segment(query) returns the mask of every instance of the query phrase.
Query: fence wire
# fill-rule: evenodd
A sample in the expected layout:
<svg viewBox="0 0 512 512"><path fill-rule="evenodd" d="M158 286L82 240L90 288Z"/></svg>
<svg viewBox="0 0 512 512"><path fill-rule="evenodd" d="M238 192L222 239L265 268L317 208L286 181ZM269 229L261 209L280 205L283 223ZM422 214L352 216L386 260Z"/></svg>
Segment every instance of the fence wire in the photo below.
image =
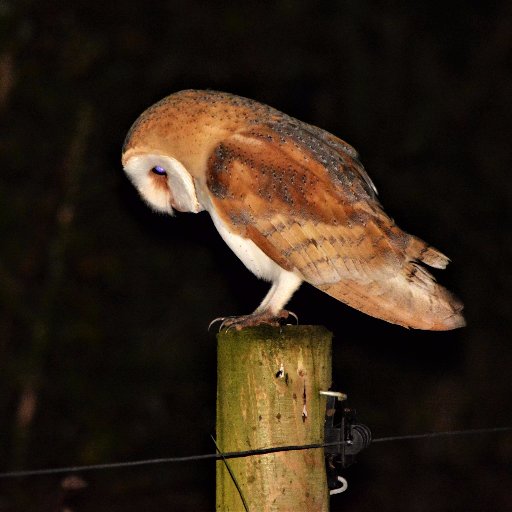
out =
<svg viewBox="0 0 512 512"><path fill-rule="evenodd" d="M41 469L10 471L0 473L0 479L17 478L80 472L135 467L159 464L180 463L194 461L231 459L270 454L280 452L318 449L346 444L344 441L326 443L317 443L301 445L291 445L232 452L203 454L175 457L156 458L131 461L62 467ZM512 426L500 427L458 430L382 437L373 439L371 444L411 440L428 439L446 437L453 437L482 434L512 432Z"/></svg>

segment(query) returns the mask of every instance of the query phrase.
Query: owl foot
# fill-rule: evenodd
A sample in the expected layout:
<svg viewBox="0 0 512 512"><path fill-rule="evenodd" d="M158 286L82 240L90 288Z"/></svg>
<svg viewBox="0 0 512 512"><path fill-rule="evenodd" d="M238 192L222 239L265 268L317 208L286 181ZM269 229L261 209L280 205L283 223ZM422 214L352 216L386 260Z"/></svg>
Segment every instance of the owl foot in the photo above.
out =
<svg viewBox="0 0 512 512"><path fill-rule="evenodd" d="M219 333L223 330L228 331L231 329L241 330L247 327L250 327L262 325L269 325L275 327L279 327L290 316L294 318L298 325L298 318L296 314L290 311L285 310L281 310L276 316L268 311L257 312L247 315L223 317L216 318L209 324L208 331L215 323L220 322Z"/></svg>

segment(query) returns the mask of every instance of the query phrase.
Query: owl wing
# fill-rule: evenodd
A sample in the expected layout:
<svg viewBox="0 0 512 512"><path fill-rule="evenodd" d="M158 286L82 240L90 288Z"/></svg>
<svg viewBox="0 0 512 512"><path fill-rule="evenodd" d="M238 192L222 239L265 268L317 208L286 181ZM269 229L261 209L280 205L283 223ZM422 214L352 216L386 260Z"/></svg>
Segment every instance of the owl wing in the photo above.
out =
<svg viewBox="0 0 512 512"><path fill-rule="evenodd" d="M449 292L438 285L421 263L444 269L449 259L419 239L401 231L383 211L376 197L375 187L357 158L357 153L347 144L325 131L294 121L252 126L231 136L218 145L211 154L207 166L207 184L216 213L231 232L251 240L268 256L285 269L296 272L306 281L343 302L373 316L408 327L428 329L449 329L462 324L461 305Z"/></svg>

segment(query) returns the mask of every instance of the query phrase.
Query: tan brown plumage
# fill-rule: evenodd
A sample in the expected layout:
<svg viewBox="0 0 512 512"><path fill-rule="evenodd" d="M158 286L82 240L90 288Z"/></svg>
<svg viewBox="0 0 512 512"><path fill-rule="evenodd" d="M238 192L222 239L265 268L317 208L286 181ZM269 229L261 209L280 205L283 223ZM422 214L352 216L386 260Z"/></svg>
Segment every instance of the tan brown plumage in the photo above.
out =
<svg viewBox="0 0 512 512"><path fill-rule="evenodd" d="M447 266L448 258L421 240L402 231L385 213L377 198L374 186L358 159L357 153L350 145L325 131L297 120L259 103L224 93L205 91L184 91L170 96L146 111L129 131L123 151L123 164L147 201L154 206L169 212L185 203L197 205L192 211L208 210L221 234L245 264L259 276L271 280L274 288L253 315L235 323L239 326L271 320L280 314L282 309L302 280L306 281L346 304L383 320L408 327L437 330L450 329L464 325L461 303L435 281L424 265L440 268ZM151 173L151 166L157 157L171 157L170 170L164 176ZM163 187L168 187L167 209L151 195ZM146 172L153 182L149 186L138 174L143 165L141 158L149 158ZM179 192L183 180L187 193Z"/></svg>

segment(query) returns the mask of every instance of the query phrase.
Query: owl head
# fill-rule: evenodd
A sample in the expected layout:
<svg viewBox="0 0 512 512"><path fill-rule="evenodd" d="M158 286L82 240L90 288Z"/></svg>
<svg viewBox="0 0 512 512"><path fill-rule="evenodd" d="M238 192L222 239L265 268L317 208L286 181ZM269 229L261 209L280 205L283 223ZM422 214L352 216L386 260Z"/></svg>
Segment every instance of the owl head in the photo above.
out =
<svg viewBox="0 0 512 512"><path fill-rule="evenodd" d="M196 213L203 210L197 198L195 185L192 177L185 168L182 163L170 155L161 153L151 149L139 150L135 147L123 154L123 166L125 171L143 199L154 210L172 215L174 210Z"/></svg>
<svg viewBox="0 0 512 512"><path fill-rule="evenodd" d="M183 162L187 154L187 146L182 143L183 135L183 130L186 125L184 114L175 107L176 100L168 97L149 108L139 116L129 131L124 142L122 153L122 163L125 171L145 202L154 210L172 215L174 210L196 213L203 210L196 194L196 185L193 177L189 172L191 167L195 167L192 162Z"/></svg>

